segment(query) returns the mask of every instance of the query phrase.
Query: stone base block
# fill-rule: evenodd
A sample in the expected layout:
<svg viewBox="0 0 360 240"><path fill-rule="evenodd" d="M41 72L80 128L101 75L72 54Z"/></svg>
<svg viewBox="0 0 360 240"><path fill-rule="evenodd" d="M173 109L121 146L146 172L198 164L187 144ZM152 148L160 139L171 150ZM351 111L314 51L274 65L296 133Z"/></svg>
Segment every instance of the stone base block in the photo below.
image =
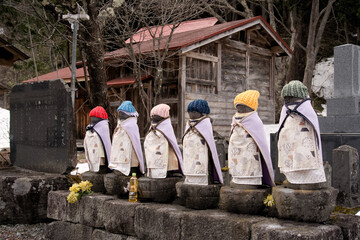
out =
<svg viewBox="0 0 360 240"><path fill-rule="evenodd" d="M67 189L71 186L65 176L54 174L48 174L21 169L16 167L12 167L5 170L0 171L0 224L8 224L29 223L33 224L39 222L44 222L47 218L48 193L52 190Z"/></svg>
<svg viewBox="0 0 360 240"><path fill-rule="evenodd" d="M263 202L267 195L271 193L271 188L259 189L239 189L228 187L221 187L220 193L219 208L226 211L230 212L246 214L250 214L254 215L261 214L265 207Z"/></svg>
<svg viewBox="0 0 360 240"><path fill-rule="evenodd" d="M331 187L318 190L297 190L286 188L282 186L278 186L273 188L272 193L276 206L279 218L290 219L298 221L313 222L323 222L329 220L330 214L334 210L336 198L339 191Z"/></svg>
<svg viewBox="0 0 360 240"><path fill-rule="evenodd" d="M95 192L101 193L105 193L106 191L104 184L104 178L105 174L103 174L92 172L86 172L82 174L82 180L84 181L88 180L89 181L93 184L92 191Z"/></svg>
<svg viewBox="0 0 360 240"><path fill-rule="evenodd" d="M219 200L220 189L222 185L218 184L210 185L199 185L185 184L182 182L176 184L177 195L179 198L179 203L189 208L196 209L206 209L217 208Z"/></svg>
<svg viewBox="0 0 360 240"><path fill-rule="evenodd" d="M343 239L341 230L338 226L330 225L314 224L300 223L285 221L269 220L271 221L260 222L252 225L251 230L252 234L251 239L254 240L272 240L276 239L293 240L297 239L316 240L322 239L331 240L338 240Z"/></svg>
<svg viewBox="0 0 360 240"><path fill-rule="evenodd" d="M138 181L138 196L140 201L145 202L151 201L154 202L165 203L174 201L176 197L176 193L175 184L180 181L184 181L182 177L170 177L163 179L154 179L146 177L141 177Z"/></svg>
<svg viewBox="0 0 360 240"><path fill-rule="evenodd" d="M77 224L66 222L60 221L56 221L47 225L45 232L46 239L57 240L77 240L81 239L96 240L104 240L102 239L111 240L139 240L136 237L119 234L114 234L98 229L90 227L81 224Z"/></svg>
<svg viewBox="0 0 360 240"><path fill-rule="evenodd" d="M104 185L106 190L106 194L111 195L116 195L120 198L128 198L128 190L126 189L128 184L130 180L130 176L127 176L113 172L108 174L104 175Z"/></svg>
<svg viewBox="0 0 360 240"><path fill-rule="evenodd" d="M349 240L356 239L360 239L360 216L345 214L336 213L331 215L331 219L333 224L338 226L341 228L343 235L344 239Z"/></svg>

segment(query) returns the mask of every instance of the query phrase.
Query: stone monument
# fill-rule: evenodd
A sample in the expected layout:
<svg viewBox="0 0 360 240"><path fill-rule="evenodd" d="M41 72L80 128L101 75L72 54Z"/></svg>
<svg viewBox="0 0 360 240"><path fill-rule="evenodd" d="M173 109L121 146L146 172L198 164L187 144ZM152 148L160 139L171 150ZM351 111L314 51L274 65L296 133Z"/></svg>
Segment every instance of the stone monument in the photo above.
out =
<svg viewBox="0 0 360 240"><path fill-rule="evenodd" d="M327 100L327 117L319 118L322 133L360 133L360 123L359 125L360 117L360 46L349 44L334 47L334 94L333 98Z"/></svg>
<svg viewBox="0 0 360 240"><path fill-rule="evenodd" d="M48 81L20 84L13 87L10 97L10 132L11 162L16 166L36 171L55 173L64 173L70 167L76 165L76 150L75 127L74 117L70 95L70 89L63 80L53 80Z"/></svg>

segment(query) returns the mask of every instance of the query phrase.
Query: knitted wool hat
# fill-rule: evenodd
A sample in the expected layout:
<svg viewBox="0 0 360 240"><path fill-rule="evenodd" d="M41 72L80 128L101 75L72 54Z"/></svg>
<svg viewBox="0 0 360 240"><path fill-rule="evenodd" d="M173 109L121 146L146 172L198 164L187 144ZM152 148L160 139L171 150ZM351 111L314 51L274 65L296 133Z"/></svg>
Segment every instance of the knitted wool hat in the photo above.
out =
<svg viewBox="0 0 360 240"><path fill-rule="evenodd" d="M150 116L158 115L159 116L163 118L167 118L171 115L169 115L170 106L166 104L159 104L155 106L151 109Z"/></svg>
<svg viewBox="0 0 360 240"><path fill-rule="evenodd" d="M198 112L204 114L210 114L210 109L207 101L201 99L197 99L189 103L187 110L187 112Z"/></svg>
<svg viewBox="0 0 360 240"><path fill-rule="evenodd" d="M90 117L97 117L103 119L108 119L108 116L104 108L100 106L98 106L94 108L90 111L89 116Z"/></svg>
<svg viewBox="0 0 360 240"><path fill-rule="evenodd" d="M117 111L120 112L120 111L130 116L138 116L138 112L137 114L135 107L133 106L131 101L123 101L121 105L118 107Z"/></svg>
<svg viewBox="0 0 360 240"><path fill-rule="evenodd" d="M308 92L308 88L301 82L298 80L293 80L284 86L281 92L281 97L283 97L283 98L287 96L292 97L302 98L306 98L309 94Z"/></svg>
<svg viewBox="0 0 360 240"><path fill-rule="evenodd" d="M235 109L238 104L242 104L247 106L255 110L256 111L258 107L258 99L260 95L260 94L258 91L254 90L248 90L246 91L241 93L236 96L234 100L234 108L235 106Z"/></svg>

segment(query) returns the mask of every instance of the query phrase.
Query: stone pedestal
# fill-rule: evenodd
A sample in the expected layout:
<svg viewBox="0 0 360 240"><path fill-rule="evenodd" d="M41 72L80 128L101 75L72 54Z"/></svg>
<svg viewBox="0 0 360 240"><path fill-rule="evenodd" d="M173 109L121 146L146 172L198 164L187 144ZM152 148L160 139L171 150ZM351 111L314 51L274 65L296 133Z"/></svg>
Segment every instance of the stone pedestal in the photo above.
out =
<svg viewBox="0 0 360 240"><path fill-rule="evenodd" d="M185 184L182 182L176 183L176 191L179 198L179 203L189 208L201 210L199 209L206 209L215 208L218 206L221 184L205 185L199 185Z"/></svg>
<svg viewBox="0 0 360 240"><path fill-rule="evenodd" d="M106 191L104 184L104 178L105 174L103 174L92 172L86 172L82 174L82 181L90 181L93 185L93 187L91 188L93 192L103 193L107 192Z"/></svg>
<svg viewBox="0 0 360 240"><path fill-rule="evenodd" d="M337 195L338 191L334 188L330 187L317 190L297 190L286 188L282 186L278 186L273 188L272 193L276 206L278 213L279 218L290 219L298 221L313 222L323 222L329 220L331 214L334 209Z"/></svg>
<svg viewBox="0 0 360 240"><path fill-rule="evenodd" d="M255 189L244 189L228 187L221 187L220 193L219 208L226 211L230 212L255 215L260 214L264 210L265 206L263 202L267 195L271 193L271 188Z"/></svg>
<svg viewBox="0 0 360 240"><path fill-rule="evenodd" d="M115 170L113 173L111 173L104 175L104 186L106 190L106 194L111 195L116 195L120 198L128 198L128 192L127 187L131 177L130 176L126 176Z"/></svg>
<svg viewBox="0 0 360 240"><path fill-rule="evenodd" d="M359 166L359 157L357 149L350 146L345 145L337 148L333 150L333 166L334 170L333 179L333 186L339 190L336 203L340 206L348 207L352 208L356 206L360 205L360 190L359 183L360 185Z"/></svg>
<svg viewBox="0 0 360 240"><path fill-rule="evenodd" d="M170 177L162 179L154 179L146 177L141 177L138 181L138 197L140 201L144 202L149 201L162 203L166 203L174 201L176 197L176 190L175 186L177 182L184 180L182 177Z"/></svg>

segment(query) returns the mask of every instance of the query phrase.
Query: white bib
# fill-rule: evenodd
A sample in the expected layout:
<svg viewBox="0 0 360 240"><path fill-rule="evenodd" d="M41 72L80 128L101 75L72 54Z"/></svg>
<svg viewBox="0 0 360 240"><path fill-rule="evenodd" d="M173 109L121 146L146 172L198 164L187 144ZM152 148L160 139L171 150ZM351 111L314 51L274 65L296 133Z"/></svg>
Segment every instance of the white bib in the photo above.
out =
<svg viewBox="0 0 360 240"><path fill-rule="evenodd" d="M208 151L208 147L204 138L199 134L197 130L193 129L188 132L184 137L183 142L183 153L184 175L186 176L185 183L190 184L204 185L208 185L208 168L209 160Z"/></svg>

